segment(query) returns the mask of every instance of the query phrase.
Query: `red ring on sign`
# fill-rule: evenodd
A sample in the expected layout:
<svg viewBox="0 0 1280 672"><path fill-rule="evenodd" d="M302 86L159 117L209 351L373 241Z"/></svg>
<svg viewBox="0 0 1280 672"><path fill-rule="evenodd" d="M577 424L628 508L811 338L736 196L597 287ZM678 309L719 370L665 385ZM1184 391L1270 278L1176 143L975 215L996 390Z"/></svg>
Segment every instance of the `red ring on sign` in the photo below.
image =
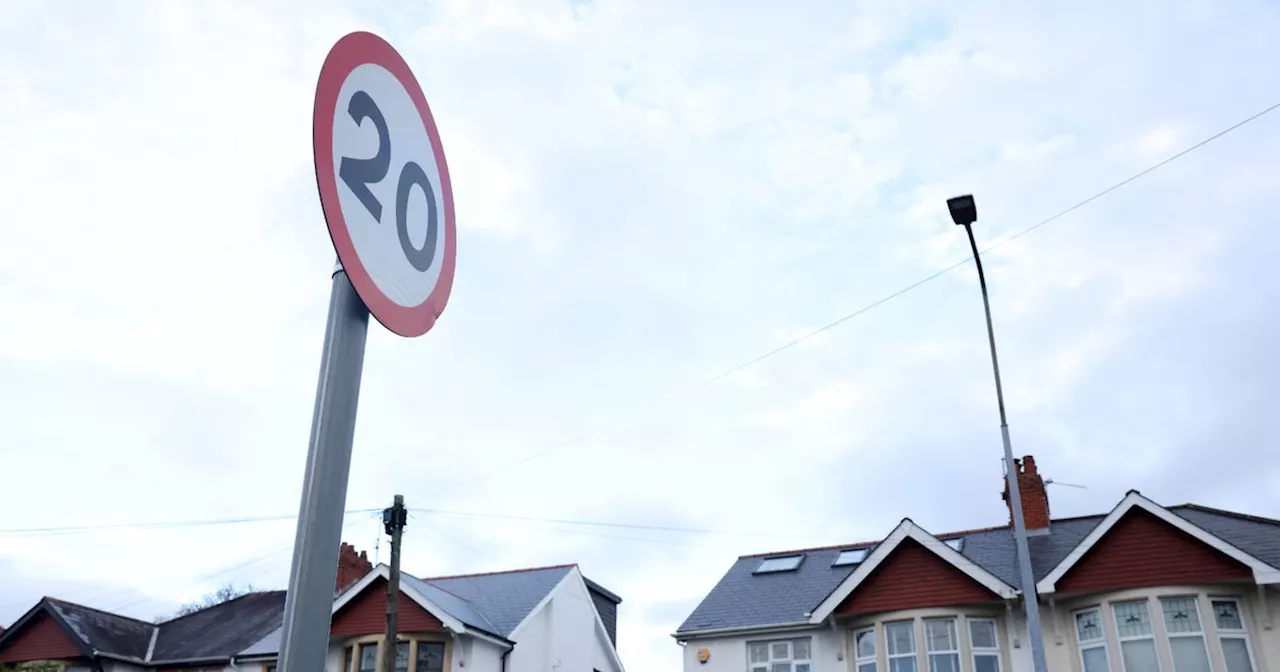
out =
<svg viewBox="0 0 1280 672"><path fill-rule="evenodd" d="M343 37L332 47L323 64L318 81L313 116L313 146L317 183L323 212L332 241L340 261L358 295L374 317L390 331L405 337L419 336L431 329L447 304L453 283L456 261L456 233L454 205L450 178L440 137L427 101L408 65L391 45L376 35L366 32L354 32ZM367 63L382 66L397 79L415 104L429 139L439 172L444 214L444 250L441 270L430 295L419 305L406 307L395 303L380 290L361 261L352 241L341 207L336 176L333 169L333 126L339 92L351 71Z"/></svg>

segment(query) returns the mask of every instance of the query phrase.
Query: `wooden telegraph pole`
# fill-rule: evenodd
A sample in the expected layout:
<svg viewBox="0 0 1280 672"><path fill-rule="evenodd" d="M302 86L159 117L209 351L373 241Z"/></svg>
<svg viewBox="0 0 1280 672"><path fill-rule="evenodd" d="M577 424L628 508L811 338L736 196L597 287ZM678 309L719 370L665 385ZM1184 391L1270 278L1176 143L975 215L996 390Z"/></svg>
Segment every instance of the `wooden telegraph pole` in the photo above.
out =
<svg viewBox="0 0 1280 672"><path fill-rule="evenodd" d="M404 506L404 499L402 495L396 494L393 506L383 510L384 529L391 538L390 574L387 586L386 631L386 640L384 646L384 663L383 672L396 672L397 626L398 604L400 577L400 557L402 534L407 522L407 511Z"/></svg>

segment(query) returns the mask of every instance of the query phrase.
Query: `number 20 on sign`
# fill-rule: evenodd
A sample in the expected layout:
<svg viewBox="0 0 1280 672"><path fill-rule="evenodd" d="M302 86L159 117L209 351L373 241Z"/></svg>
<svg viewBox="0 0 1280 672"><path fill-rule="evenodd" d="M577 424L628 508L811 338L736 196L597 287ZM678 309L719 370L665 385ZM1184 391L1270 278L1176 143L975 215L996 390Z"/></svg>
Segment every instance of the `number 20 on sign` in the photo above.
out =
<svg viewBox="0 0 1280 672"><path fill-rule="evenodd" d="M451 183L440 138L425 96L407 64L389 44L371 33L356 32L336 42L322 68L315 101L313 140L318 187L329 232L341 263L359 297L378 321L397 335L412 337L428 332L445 308L453 283L456 253L456 231Z"/></svg>

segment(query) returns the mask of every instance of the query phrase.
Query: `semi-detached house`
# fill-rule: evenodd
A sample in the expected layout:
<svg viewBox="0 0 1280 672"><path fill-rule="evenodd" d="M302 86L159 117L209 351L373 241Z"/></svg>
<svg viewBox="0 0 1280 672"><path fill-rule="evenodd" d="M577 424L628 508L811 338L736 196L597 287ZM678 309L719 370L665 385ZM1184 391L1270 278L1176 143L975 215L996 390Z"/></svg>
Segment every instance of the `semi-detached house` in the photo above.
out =
<svg viewBox="0 0 1280 672"><path fill-rule="evenodd" d="M326 672L539 672L554 669L612 672L624 670L616 649L616 617L621 598L584 577L575 564L479 574L425 578L401 574L395 670L383 670L388 567L372 567L365 557L343 543L332 615ZM38 672L276 672L285 599L284 590L252 593L172 620L150 623L46 596L0 635L0 664Z"/></svg>
<svg viewBox="0 0 1280 672"><path fill-rule="evenodd" d="M935 535L907 518L880 541L740 557L673 635L683 648L684 672L1031 672L1032 665L1011 525ZM1045 484L1031 456L1016 463L1050 672L1280 672L1280 635L1273 628L1280 615L1280 521L1193 505L1164 507L1132 490L1108 514L1051 520Z"/></svg>

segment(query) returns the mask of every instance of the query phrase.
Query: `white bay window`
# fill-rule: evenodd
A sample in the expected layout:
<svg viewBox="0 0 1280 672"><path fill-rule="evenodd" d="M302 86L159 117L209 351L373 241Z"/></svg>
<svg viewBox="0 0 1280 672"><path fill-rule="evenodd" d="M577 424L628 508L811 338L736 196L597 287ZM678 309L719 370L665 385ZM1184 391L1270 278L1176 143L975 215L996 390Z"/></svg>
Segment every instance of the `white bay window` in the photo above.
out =
<svg viewBox="0 0 1280 672"><path fill-rule="evenodd" d="M888 672L916 672L917 668L915 640L915 621L900 621L884 624Z"/></svg>
<svg viewBox="0 0 1280 672"><path fill-rule="evenodd" d="M810 638L806 638L748 643L749 672L810 672L812 659Z"/></svg>
<svg viewBox="0 0 1280 672"><path fill-rule="evenodd" d="M854 632L854 641L856 672L877 672L877 643L874 627L860 629Z"/></svg>
<svg viewBox="0 0 1280 672"><path fill-rule="evenodd" d="M996 621L992 619L986 619L970 618L968 623L971 651L973 662L973 672L1000 672L1000 660Z"/></svg>
<svg viewBox="0 0 1280 672"><path fill-rule="evenodd" d="M928 654L929 672L960 672L960 659L959 644L956 626L956 618L929 618L924 620L926 643L926 649Z"/></svg>
<svg viewBox="0 0 1280 672"><path fill-rule="evenodd" d="M1160 597L1160 603L1174 668L1174 672L1210 672L1209 658L1197 606L1196 596Z"/></svg>
<svg viewBox="0 0 1280 672"><path fill-rule="evenodd" d="M1226 666L1226 672L1254 672L1253 656L1239 602L1234 599L1218 598L1210 601Z"/></svg>
<svg viewBox="0 0 1280 672"><path fill-rule="evenodd" d="M1091 608L1074 613L1075 628L1083 672L1109 672L1109 665L1105 632L1102 625L1102 611L1098 608Z"/></svg>
<svg viewBox="0 0 1280 672"><path fill-rule="evenodd" d="M1120 601L1112 604L1121 651L1121 658L1124 672L1161 672L1159 660L1156 649L1154 633L1147 600Z"/></svg>

